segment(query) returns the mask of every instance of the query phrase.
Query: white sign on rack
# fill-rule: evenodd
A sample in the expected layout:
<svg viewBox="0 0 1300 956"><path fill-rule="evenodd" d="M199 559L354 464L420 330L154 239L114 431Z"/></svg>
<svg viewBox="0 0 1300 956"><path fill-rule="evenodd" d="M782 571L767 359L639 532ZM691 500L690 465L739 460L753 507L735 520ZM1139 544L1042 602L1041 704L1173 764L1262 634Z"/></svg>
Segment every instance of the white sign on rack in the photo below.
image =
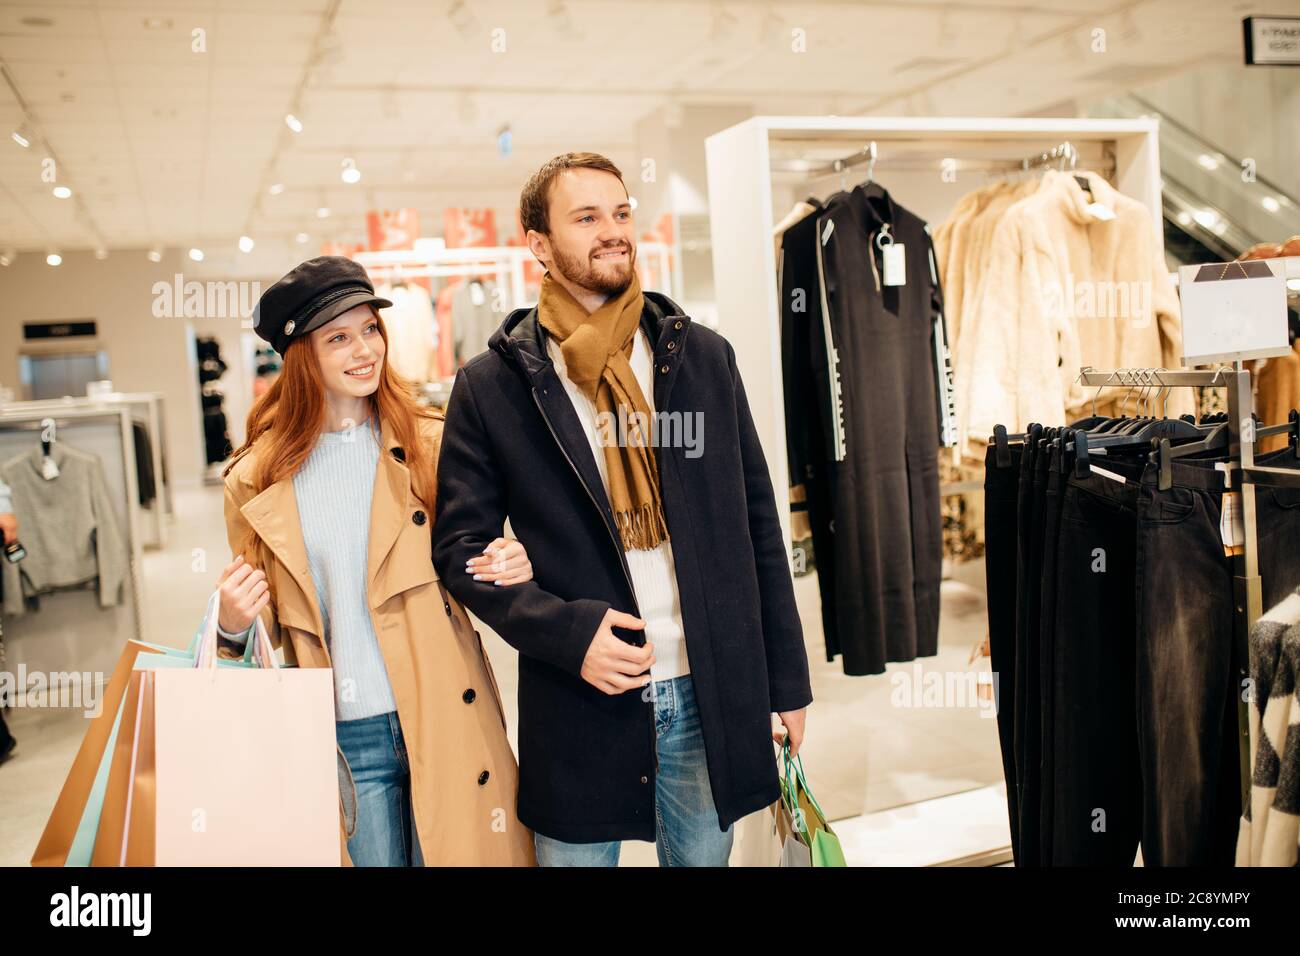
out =
<svg viewBox="0 0 1300 956"><path fill-rule="evenodd" d="M1183 362L1186 366L1287 355L1291 350L1288 334L1286 286L1285 276L1279 261L1251 260L1184 266L1179 269L1179 290L1182 306Z"/></svg>

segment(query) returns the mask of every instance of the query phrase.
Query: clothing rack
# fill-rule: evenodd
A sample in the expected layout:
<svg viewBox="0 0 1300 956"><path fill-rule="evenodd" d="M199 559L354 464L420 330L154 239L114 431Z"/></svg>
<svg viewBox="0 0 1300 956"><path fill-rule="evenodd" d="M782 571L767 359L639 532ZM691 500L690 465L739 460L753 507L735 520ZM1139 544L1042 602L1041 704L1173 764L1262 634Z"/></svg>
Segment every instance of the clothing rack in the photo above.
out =
<svg viewBox="0 0 1300 956"><path fill-rule="evenodd" d="M1072 142L1067 140L1033 157L1022 160L1021 169L1028 170L1060 161L1062 170L1067 167L1064 165L1068 162L1068 168L1072 170L1076 167L1079 157L1079 152Z"/></svg>
<svg viewBox="0 0 1300 956"><path fill-rule="evenodd" d="M164 396L159 392L113 392L95 397L68 397L57 399L36 400L0 405L0 411L18 411L43 412L56 417L71 409L112 410L119 404L128 405L132 413L140 416L149 438L156 493L148 524L141 526L143 546L162 548L166 543L168 519L175 515L168 475L165 435Z"/></svg>
<svg viewBox="0 0 1300 956"><path fill-rule="evenodd" d="M1226 387L1228 392L1228 454L1232 459L1225 473L1225 486L1232 487L1233 475L1239 476L1244 535L1242 553L1233 557L1234 579L1234 655L1242 680L1248 675L1248 642L1250 630L1262 614L1262 584L1259 572L1255 488L1257 484L1300 488L1300 472L1256 465L1254 461L1255 442L1260 437L1281 431L1290 426L1259 428L1254 425L1251 373L1238 362L1214 370L1170 372L1159 370L1128 369L1106 372L1083 367L1079 379L1080 384L1099 388L1109 386L1136 388L1153 385L1172 387ZM1250 748L1248 704L1238 693L1241 775L1243 809L1250 798Z"/></svg>
<svg viewBox="0 0 1300 956"><path fill-rule="evenodd" d="M9 458L11 452L34 449L43 420L54 420L57 442L65 442L103 458L111 495L124 504L121 514L128 547L127 581L121 607L105 609L88 622L83 607L50 599L39 610L8 621L5 637L11 669L24 662L31 671L109 674L125 640L147 641L149 636L145 618L137 476L131 409L123 402L114 407L67 407L57 410L41 407L47 402L22 402L0 408L0 457ZM120 470L114 467L114 456L120 455Z"/></svg>

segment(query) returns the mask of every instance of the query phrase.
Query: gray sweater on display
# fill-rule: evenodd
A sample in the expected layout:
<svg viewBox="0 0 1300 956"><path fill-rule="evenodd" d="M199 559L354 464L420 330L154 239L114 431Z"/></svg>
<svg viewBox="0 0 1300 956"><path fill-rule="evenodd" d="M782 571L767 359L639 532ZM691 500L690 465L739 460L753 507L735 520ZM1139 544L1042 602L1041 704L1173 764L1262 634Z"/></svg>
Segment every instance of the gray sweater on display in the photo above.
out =
<svg viewBox="0 0 1300 956"><path fill-rule="evenodd" d="M105 609L119 604L129 565L128 545L98 457L56 442L49 453L60 474L49 480L42 473L42 452L40 446L0 464L0 481L8 487L27 556L19 565L0 560L0 572L4 577L4 612L15 616L25 613L24 598L58 590L78 588L97 582L99 605Z"/></svg>

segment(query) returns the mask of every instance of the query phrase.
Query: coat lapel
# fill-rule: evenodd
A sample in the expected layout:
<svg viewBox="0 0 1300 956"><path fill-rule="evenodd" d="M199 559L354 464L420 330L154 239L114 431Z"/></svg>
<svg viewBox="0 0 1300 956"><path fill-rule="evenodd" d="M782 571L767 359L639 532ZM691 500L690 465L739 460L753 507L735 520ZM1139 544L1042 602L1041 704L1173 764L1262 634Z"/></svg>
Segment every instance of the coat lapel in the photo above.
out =
<svg viewBox="0 0 1300 956"><path fill-rule="evenodd" d="M406 454L388 424L384 423L381 430L379 457L372 500L367 559L367 598L371 609L377 609L396 594L437 580L429 538L433 517L433 506L420 504L413 498L410 471L405 463ZM423 521L416 523L417 511L424 513Z"/></svg>
<svg viewBox="0 0 1300 956"><path fill-rule="evenodd" d="M296 498L292 478L285 478L272 484L242 506L241 512L254 530L272 551L297 587L296 592L284 593L280 581L275 582L280 593L277 601L279 618L282 625L301 629L323 638L323 625L314 584L311 578L306 546L302 535Z"/></svg>
<svg viewBox="0 0 1300 956"><path fill-rule="evenodd" d="M411 486L409 468L393 453L398 446L390 427L385 422L381 428L379 457L372 500L367 562L367 592L372 607L379 606L377 580L380 569L396 542L406 516L406 504Z"/></svg>

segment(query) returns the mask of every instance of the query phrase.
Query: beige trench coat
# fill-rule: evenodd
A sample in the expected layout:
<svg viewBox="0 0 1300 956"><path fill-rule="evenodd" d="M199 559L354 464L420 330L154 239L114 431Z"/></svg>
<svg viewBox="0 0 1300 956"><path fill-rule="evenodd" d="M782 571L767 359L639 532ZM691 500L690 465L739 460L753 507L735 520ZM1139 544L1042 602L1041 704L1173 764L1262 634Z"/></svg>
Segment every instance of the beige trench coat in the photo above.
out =
<svg viewBox="0 0 1300 956"><path fill-rule="evenodd" d="M387 426L383 427L372 503L366 586L372 621L390 679L410 763L413 815L426 865L499 866L535 865L532 834L516 817L518 770L508 742L502 700L479 636L465 611L443 587L430 557L434 506L415 497L405 457ZM250 527L275 555L268 573L277 597L263 615L275 647L283 647L286 663L307 667L331 667L315 586L311 579L292 478L281 480L256 495L251 483L258 449L256 444L225 477L225 514L229 541L235 553ZM355 788L341 758L340 826L341 862L348 866L346 805L355 808ZM441 418L423 421L421 431L437 460L443 425Z"/></svg>

